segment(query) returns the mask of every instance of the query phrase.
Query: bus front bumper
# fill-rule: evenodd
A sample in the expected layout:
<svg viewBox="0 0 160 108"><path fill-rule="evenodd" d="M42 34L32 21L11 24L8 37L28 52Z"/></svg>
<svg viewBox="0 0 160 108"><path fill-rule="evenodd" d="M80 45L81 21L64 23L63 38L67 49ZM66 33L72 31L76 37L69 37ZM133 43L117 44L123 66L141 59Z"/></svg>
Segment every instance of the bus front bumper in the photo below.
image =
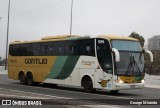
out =
<svg viewBox="0 0 160 108"><path fill-rule="evenodd" d="M131 84L127 83L116 83L113 89L115 90L119 90L130 89L137 89L144 88L145 84L146 83L129 83Z"/></svg>

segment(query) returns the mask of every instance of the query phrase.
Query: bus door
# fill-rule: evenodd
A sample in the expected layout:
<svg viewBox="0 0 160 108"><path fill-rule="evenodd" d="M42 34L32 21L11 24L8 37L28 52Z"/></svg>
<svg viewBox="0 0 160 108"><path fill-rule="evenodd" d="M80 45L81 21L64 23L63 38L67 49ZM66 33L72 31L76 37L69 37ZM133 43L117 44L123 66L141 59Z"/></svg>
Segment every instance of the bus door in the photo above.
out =
<svg viewBox="0 0 160 108"><path fill-rule="evenodd" d="M96 45L97 57L99 64L98 68L97 66L97 71L101 71L99 72L94 72L98 75L95 75L99 84L100 84L101 88L107 89L111 90L109 89L112 89L113 83L113 73L112 58L111 50L110 45L108 40L99 38L97 39L96 40ZM97 77L98 76L100 77Z"/></svg>

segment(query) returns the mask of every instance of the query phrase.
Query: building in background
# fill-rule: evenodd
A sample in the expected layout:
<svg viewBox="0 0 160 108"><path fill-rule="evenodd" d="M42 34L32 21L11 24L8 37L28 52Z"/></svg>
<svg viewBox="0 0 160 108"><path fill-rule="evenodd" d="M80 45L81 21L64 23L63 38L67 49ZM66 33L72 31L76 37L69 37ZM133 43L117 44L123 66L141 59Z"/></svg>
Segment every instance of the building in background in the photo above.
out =
<svg viewBox="0 0 160 108"><path fill-rule="evenodd" d="M151 50L160 50L160 35L155 35L157 36L153 36L153 37L148 39L148 49Z"/></svg>

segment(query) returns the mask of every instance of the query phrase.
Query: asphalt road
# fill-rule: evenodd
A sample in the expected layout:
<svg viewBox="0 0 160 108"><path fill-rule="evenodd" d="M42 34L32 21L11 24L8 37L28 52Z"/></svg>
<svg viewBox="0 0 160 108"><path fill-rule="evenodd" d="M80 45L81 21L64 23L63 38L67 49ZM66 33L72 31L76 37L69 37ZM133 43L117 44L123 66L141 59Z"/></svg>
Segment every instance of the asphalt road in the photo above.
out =
<svg viewBox="0 0 160 108"><path fill-rule="evenodd" d="M147 88L130 90L122 90L118 93L113 95L108 92L104 91L97 91L94 93L84 93L83 89L78 87L69 87L61 85L56 86L58 87L54 87L51 85L47 86L40 84L35 86L31 86L23 85L19 84L19 81L12 80L8 79L7 75L5 74L0 74L0 88L11 90L23 91L25 94L25 92L29 93L42 94L46 96L55 97L62 97L59 99L69 100L73 100L75 101L92 103L92 105L110 105L114 107L114 105L129 107L135 107L135 108L139 107L144 108L144 105L140 105L134 104L136 105L130 105L131 103L129 102L134 101L132 102L136 101L140 102L149 99L148 101L155 101L159 103L160 101L160 89L151 88ZM160 105L145 105L145 108L156 108L160 107Z"/></svg>

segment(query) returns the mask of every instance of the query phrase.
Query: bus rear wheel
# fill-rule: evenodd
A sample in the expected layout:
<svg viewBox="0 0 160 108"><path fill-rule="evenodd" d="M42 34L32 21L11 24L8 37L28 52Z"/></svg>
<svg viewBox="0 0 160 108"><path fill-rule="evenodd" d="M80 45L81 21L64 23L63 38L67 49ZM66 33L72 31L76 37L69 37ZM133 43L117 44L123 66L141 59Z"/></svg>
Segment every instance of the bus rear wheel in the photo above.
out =
<svg viewBox="0 0 160 108"><path fill-rule="evenodd" d="M20 72L19 76L20 84L26 85L24 84L26 84L26 80L25 76L23 72Z"/></svg>
<svg viewBox="0 0 160 108"><path fill-rule="evenodd" d="M95 92L95 89L93 88L93 84L91 79L89 78L85 78L87 79L83 79L85 80L83 85L84 89L85 92L90 93Z"/></svg>
<svg viewBox="0 0 160 108"><path fill-rule="evenodd" d="M33 77L32 73L28 72L30 73L27 74L26 81L29 86L32 86L34 84Z"/></svg>

